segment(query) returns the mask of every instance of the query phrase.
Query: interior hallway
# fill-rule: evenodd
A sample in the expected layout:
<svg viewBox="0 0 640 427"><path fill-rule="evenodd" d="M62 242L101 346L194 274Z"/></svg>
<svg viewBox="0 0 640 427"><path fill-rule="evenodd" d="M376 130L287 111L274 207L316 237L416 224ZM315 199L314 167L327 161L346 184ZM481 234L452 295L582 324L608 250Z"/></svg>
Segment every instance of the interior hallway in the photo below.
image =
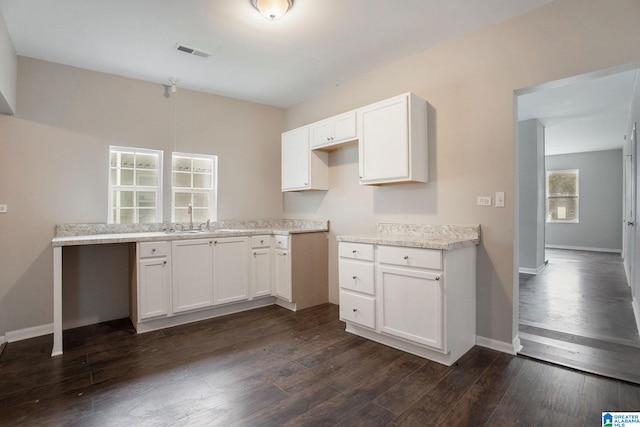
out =
<svg viewBox="0 0 640 427"><path fill-rule="evenodd" d="M611 253L550 249L546 249L547 267L538 275L520 274L519 334L523 348L520 354L593 373L640 384L640 341L631 303L631 291L627 283L621 256Z"/></svg>

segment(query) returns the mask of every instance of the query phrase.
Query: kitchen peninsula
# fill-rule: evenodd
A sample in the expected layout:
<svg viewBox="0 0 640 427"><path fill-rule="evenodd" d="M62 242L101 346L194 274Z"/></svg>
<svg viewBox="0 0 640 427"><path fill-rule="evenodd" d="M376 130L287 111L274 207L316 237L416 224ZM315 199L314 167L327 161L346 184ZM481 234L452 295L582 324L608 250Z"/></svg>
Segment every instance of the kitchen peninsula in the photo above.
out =
<svg viewBox="0 0 640 427"><path fill-rule="evenodd" d="M339 254L340 316L349 332L449 366L475 345L476 327L476 246L480 241L480 225L439 225L379 224L376 235L338 236Z"/></svg>
<svg viewBox="0 0 640 427"><path fill-rule="evenodd" d="M172 224L136 224L132 225L98 224L61 224L56 227L56 235L53 239L54 337L52 356L62 355L62 281L63 247L70 246L123 243L131 246L129 267L131 280L130 316L139 333L255 308L276 303L292 311L328 302L328 261L326 233L329 227L328 221L284 220L253 220L248 221L220 221L211 223L207 229L200 230L187 227L182 231L171 231Z"/></svg>

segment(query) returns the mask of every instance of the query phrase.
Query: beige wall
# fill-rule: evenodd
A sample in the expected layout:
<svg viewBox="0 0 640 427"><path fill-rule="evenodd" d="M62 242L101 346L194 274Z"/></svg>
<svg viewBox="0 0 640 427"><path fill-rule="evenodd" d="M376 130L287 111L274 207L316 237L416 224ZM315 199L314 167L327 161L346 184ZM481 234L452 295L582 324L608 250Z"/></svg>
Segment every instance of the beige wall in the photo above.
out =
<svg viewBox="0 0 640 427"><path fill-rule="evenodd" d="M338 302L336 235L374 231L375 223L386 221L433 223L480 223L482 227L482 243L478 249L477 272L477 335L510 344L516 333L513 316L514 280L514 90L640 60L640 38L637 31L640 14L640 3L636 0L558 0L548 5L490 28L431 49L342 84L331 91L288 109L286 113L286 130L408 91L414 92L430 102L430 183L376 188L357 186L357 150L353 149L330 154L330 191L285 195L285 217L328 218L331 222L330 259L330 300ZM475 205L477 195L493 195L497 191L506 191L506 208L482 208Z"/></svg>
<svg viewBox="0 0 640 427"><path fill-rule="evenodd" d="M0 202L9 204L9 214L0 215L0 339L6 332L52 323L52 250L50 244L56 223L89 222L107 222L107 174L109 145L121 145L165 150L165 161L173 151L219 155L219 201L218 219L282 218L282 198L280 190L280 136L283 126L283 109L180 89L167 100L161 85L108 75L26 58L18 57L18 108L16 116L0 116ZM65 249L65 292L63 300L65 327L128 316L126 245L113 245L97 248Z"/></svg>

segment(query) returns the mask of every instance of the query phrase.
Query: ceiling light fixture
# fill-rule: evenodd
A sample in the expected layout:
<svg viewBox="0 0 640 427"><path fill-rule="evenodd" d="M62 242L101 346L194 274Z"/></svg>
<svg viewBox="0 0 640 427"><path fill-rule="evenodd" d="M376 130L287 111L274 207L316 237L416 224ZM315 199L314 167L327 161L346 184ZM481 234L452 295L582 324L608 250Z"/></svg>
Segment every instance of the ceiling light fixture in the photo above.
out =
<svg viewBox="0 0 640 427"><path fill-rule="evenodd" d="M293 0L251 0L251 4L265 17L270 20L276 20L280 18L291 8L293 4Z"/></svg>

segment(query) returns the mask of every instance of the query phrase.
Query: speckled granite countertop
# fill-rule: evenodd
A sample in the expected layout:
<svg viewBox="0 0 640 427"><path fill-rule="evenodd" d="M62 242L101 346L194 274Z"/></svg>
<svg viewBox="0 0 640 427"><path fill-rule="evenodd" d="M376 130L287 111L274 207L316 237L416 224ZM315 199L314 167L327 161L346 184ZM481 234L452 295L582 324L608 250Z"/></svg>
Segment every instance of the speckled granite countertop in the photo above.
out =
<svg viewBox="0 0 640 427"><path fill-rule="evenodd" d="M384 223L377 226L377 234L337 236L338 241L384 245L422 248L446 250L452 250L480 244L480 225L442 225L420 224L394 224Z"/></svg>
<svg viewBox="0 0 640 427"><path fill-rule="evenodd" d="M200 232L166 232L162 229L175 227L175 224L166 224L162 223L122 225L110 224L61 224L56 226L56 236L52 240L52 247L103 244L194 239L200 238L249 236L269 234L278 235L286 235L300 233L325 232L329 229L328 221L304 220L249 220L247 221L225 221L211 222L209 230ZM188 224L184 224L188 229Z"/></svg>

